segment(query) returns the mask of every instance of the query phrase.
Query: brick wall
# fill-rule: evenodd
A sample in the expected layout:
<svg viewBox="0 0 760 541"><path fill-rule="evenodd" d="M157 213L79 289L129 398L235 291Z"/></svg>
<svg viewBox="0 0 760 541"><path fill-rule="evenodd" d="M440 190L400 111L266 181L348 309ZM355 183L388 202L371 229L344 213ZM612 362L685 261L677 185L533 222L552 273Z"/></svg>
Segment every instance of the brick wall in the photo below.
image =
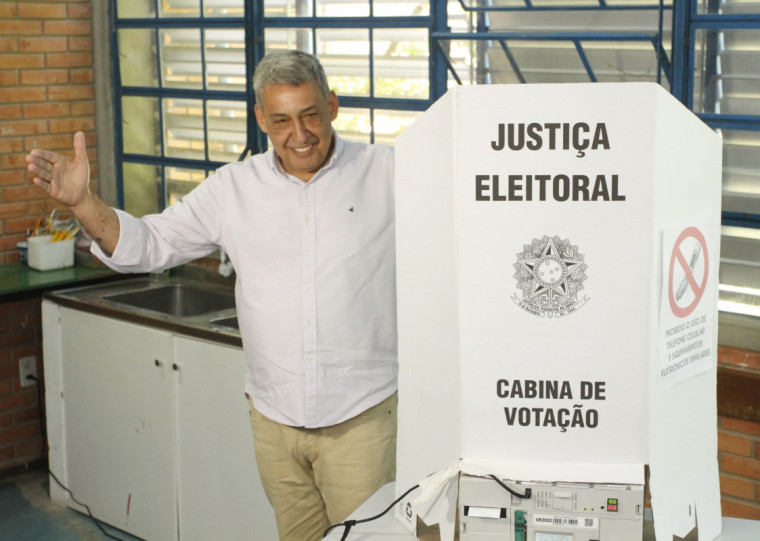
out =
<svg viewBox="0 0 760 541"><path fill-rule="evenodd" d="M73 134L78 130L85 131L93 178L97 175L95 144L95 113L90 0L46 1L0 1L0 265L19 261L16 243L26 238L26 230L33 227L38 216L55 208L52 201L27 179L25 154L35 146L71 154ZM36 295L19 300L0 299L0 471L39 459L42 448L36 390L35 386L20 388L18 373L18 360L31 354L41 359L40 298ZM38 361L38 372L43 365Z"/></svg>
<svg viewBox="0 0 760 541"><path fill-rule="evenodd" d="M38 216L51 211L54 205L42 190L31 184L27 178L25 156L34 146L72 155L72 136L78 129L85 132L93 177L97 175L95 140L95 114L90 1L7 2L0 0L0 264L19 260L15 244L25 238L26 230L33 227Z"/></svg>
<svg viewBox="0 0 760 541"><path fill-rule="evenodd" d="M36 385L21 387L18 373L19 369L19 359L28 356L33 356L38 360L37 367L38 377L42 378L41 347L41 317L39 296L31 299L0 303L0 471L7 468L40 460L42 453L42 442L37 389Z"/></svg>
<svg viewBox="0 0 760 541"><path fill-rule="evenodd" d="M752 420L747 420L724 416L720 416L718 430L719 459L723 515L728 516L760 520L760 423ZM722 346L720 346L718 356L720 365L742 368L749 373L760 373L760 353ZM760 396L757 396L755 409L760 408Z"/></svg>

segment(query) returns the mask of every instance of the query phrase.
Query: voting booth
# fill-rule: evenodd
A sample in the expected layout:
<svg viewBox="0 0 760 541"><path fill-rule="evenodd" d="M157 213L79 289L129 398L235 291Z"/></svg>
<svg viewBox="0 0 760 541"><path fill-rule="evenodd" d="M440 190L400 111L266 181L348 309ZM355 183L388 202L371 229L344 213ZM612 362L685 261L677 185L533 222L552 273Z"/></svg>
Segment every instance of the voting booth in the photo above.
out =
<svg viewBox="0 0 760 541"><path fill-rule="evenodd" d="M418 523L439 524L442 539L452 538L458 509L460 529L472 508L492 509L497 516L473 518L470 539L621 541L614 518L642 521L643 487L648 483L657 539L670 541L698 529L699 540L713 540L720 532L716 397L717 303L721 190L721 139L659 85L646 83L544 85L489 85L452 88L396 140L396 192L399 360L399 418L396 496L418 483L422 484L395 507L396 518L413 531ZM505 492L505 502L489 505L487 493L497 487L490 474L520 492L532 486L533 505L544 505L545 512L509 511L524 504ZM578 518L591 529L584 535L564 533ZM497 524L506 525L509 537L490 537L486 530ZM482 526L481 538L471 534Z"/></svg>

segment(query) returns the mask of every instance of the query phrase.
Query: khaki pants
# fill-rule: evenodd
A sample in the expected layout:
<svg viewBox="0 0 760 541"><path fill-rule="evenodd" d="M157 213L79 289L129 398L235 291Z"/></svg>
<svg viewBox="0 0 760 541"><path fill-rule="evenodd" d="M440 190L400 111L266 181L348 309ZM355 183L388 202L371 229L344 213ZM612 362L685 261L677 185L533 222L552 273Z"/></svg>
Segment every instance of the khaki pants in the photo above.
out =
<svg viewBox="0 0 760 541"><path fill-rule="evenodd" d="M312 429L292 427L275 422L260 414L250 401L250 409L257 464L265 492L274 509L281 541L318 541L329 526L341 522L380 487L395 479L397 411L397 393L387 399L353 418L334 426Z"/></svg>

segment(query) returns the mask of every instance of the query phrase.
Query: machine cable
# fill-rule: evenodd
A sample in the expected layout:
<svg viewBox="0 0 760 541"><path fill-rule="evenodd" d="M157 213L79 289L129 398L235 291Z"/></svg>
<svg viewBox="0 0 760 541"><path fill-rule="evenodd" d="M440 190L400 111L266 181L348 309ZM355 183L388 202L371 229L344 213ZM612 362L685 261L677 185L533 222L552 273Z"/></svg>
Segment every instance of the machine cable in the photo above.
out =
<svg viewBox="0 0 760 541"><path fill-rule="evenodd" d="M524 494L520 494L508 486L501 480L496 476L490 473L489 477L496 481L497 483L511 494L519 498L524 499L530 499L532 494L532 488L526 488Z"/></svg>
<svg viewBox="0 0 760 541"><path fill-rule="evenodd" d="M333 525L326 529L323 535L323 538L327 536L330 531L341 526L345 528L340 541L345 541L352 527L358 524L370 522L375 520L383 516L395 506L399 502L415 489L419 488L419 483L409 489L395 500L382 512L370 518L354 520L349 520Z"/></svg>

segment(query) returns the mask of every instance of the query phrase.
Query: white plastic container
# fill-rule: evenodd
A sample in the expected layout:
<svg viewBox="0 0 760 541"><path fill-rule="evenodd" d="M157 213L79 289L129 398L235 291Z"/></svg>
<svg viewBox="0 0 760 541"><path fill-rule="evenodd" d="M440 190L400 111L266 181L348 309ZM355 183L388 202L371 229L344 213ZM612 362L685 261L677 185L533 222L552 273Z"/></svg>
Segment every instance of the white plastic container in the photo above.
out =
<svg viewBox="0 0 760 541"><path fill-rule="evenodd" d="M43 271L63 268L73 266L74 262L74 238L52 242L52 235L30 237L27 239L28 245L28 264L30 268Z"/></svg>

